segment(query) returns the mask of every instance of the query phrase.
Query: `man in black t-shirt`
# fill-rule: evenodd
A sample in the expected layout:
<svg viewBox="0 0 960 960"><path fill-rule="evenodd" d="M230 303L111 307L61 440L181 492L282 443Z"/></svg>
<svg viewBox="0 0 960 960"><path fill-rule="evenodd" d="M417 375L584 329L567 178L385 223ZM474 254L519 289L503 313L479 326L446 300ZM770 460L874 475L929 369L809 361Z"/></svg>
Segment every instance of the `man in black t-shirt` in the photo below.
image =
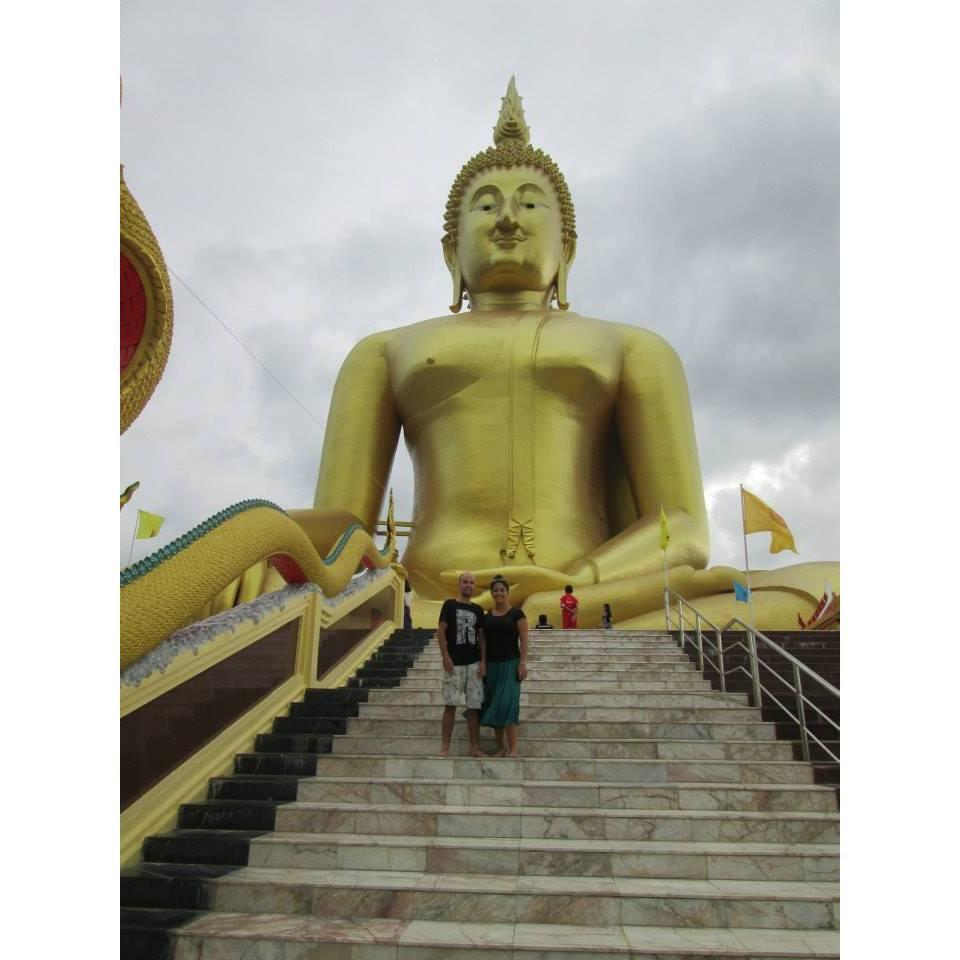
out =
<svg viewBox="0 0 960 960"><path fill-rule="evenodd" d="M456 711L462 694L466 701L471 756L480 757L487 756L479 749L479 713L483 700L483 678L485 670L485 645L482 626L484 610L470 600L475 590L475 576L466 570L458 579L459 598L445 600L440 613L437 635L444 672L442 690L444 709L442 724L442 745L440 756L448 756Z"/></svg>

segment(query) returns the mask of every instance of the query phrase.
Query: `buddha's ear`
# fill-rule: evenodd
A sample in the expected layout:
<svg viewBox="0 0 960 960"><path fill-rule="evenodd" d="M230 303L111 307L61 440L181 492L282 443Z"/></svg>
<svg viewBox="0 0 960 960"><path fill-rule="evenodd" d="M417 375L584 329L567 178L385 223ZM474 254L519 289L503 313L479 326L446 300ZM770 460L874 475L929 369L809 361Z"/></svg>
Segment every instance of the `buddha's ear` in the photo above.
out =
<svg viewBox="0 0 960 960"><path fill-rule="evenodd" d="M460 313L464 292L464 287L462 279L456 245L452 238L445 235L442 240L442 244L444 259L452 278L453 284L453 302L448 306L452 313Z"/></svg>
<svg viewBox="0 0 960 960"><path fill-rule="evenodd" d="M563 243L562 255L555 286L555 294L559 309L564 310L569 309L569 302L567 298L567 276L576 255L576 238L570 238Z"/></svg>

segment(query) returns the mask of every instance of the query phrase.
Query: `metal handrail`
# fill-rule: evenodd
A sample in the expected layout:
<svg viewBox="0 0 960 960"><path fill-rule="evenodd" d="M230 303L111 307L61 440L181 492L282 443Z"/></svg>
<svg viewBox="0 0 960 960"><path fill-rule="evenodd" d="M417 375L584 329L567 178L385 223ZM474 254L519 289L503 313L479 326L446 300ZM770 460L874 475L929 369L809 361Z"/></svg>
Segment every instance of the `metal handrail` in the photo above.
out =
<svg viewBox="0 0 960 960"><path fill-rule="evenodd" d="M679 629L681 637L681 649L685 637L683 603L686 602L688 606L695 614L695 626L697 638L696 646L698 651L698 667L702 674L705 660L720 676L721 691L726 693L726 677L728 672L724 668L724 654L722 630L692 605L677 594L679 602ZM704 637L701 624L706 624L716 632L717 638L716 644ZM704 638L716 654L718 660L715 664L703 651ZM668 605L667 614L668 627L671 622Z"/></svg>
<svg viewBox="0 0 960 960"><path fill-rule="evenodd" d="M726 691L726 677L741 671L752 680L754 707L763 707L763 693L799 726L802 754L805 761L811 761L810 742L814 742L831 758L839 764L839 758L807 725L806 710L808 706L839 733L841 727L805 694L803 687L803 675L819 685L839 702L841 691L760 631L734 616L723 628L718 627L689 601L676 592L665 588L666 622L669 630L674 625L672 597L676 601L678 644L682 650L688 644L696 651L698 667L702 674L705 662L718 674L722 693ZM746 633L747 643L741 637L726 646L726 653L740 646L749 656L749 670L740 663L729 671L724 669L724 631L730 632L734 625L740 626L736 633ZM796 714L783 703L778 696L760 681L760 666L776 677L794 696ZM792 683L757 655L757 642L759 638L771 651L782 656L791 666ZM688 638L685 626L688 615L684 608L693 614L695 639ZM703 632L704 623L716 634L716 642L711 641ZM704 651L705 641L718 658L716 664Z"/></svg>
<svg viewBox="0 0 960 960"><path fill-rule="evenodd" d="M745 631L753 634L761 639L768 645L809 676L823 686L832 694L838 698L840 697L840 691L801 661L789 653L761 632L749 626L736 617L730 620L724 629L729 629L731 624L739 624Z"/></svg>

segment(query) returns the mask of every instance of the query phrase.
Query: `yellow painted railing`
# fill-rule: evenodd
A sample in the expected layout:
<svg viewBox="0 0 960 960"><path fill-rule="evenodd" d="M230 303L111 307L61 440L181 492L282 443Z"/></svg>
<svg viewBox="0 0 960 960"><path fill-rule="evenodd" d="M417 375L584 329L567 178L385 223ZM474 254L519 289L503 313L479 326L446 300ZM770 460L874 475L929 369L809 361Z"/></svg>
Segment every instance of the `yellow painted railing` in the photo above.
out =
<svg viewBox="0 0 960 960"><path fill-rule="evenodd" d="M366 585L331 601L318 592L302 593L291 597L281 606L260 617L259 622L247 621L206 639L195 649L182 649L160 669L135 683L121 683L120 718L127 717L151 702L268 637L286 625L299 620L293 673L135 800L121 813L121 863L136 862L145 837L174 828L180 805L206 798L209 778L231 773L235 754L252 750L257 735L269 731L275 717L288 714L290 704L303 696L305 689L341 687L403 622L404 578L392 570L375 577ZM362 630L365 622L369 627L362 639L318 677L318 666L327 630ZM369 624L369 607L375 600L380 616L376 625ZM242 618L243 606L234 610Z"/></svg>

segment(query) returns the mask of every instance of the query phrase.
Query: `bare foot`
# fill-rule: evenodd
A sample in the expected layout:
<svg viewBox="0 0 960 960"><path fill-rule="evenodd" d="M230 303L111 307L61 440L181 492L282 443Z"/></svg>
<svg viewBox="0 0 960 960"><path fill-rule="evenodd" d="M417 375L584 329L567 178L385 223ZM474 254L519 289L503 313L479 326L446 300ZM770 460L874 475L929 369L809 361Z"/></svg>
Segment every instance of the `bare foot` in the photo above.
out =
<svg viewBox="0 0 960 960"><path fill-rule="evenodd" d="M505 748L502 748L497 751L491 755L491 758L501 758L506 756L506 752Z"/></svg>
<svg viewBox="0 0 960 960"><path fill-rule="evenodd" d="M478 748L472 748L469 753L470 757L481 758L488 758L488 754Z"/></svg>
<svg viewBox="0 0 960 960"><path fill-rule="evenodd" d="M449 747L443 747L439 753L438 756L442 758L447 758L449 754Z"/></svg>
<svg viewBox="0 0 960 960"><path fill-rule="evenodd" d="M520 754L515 750L505 754L508 758L520 759Z"/></svg>

